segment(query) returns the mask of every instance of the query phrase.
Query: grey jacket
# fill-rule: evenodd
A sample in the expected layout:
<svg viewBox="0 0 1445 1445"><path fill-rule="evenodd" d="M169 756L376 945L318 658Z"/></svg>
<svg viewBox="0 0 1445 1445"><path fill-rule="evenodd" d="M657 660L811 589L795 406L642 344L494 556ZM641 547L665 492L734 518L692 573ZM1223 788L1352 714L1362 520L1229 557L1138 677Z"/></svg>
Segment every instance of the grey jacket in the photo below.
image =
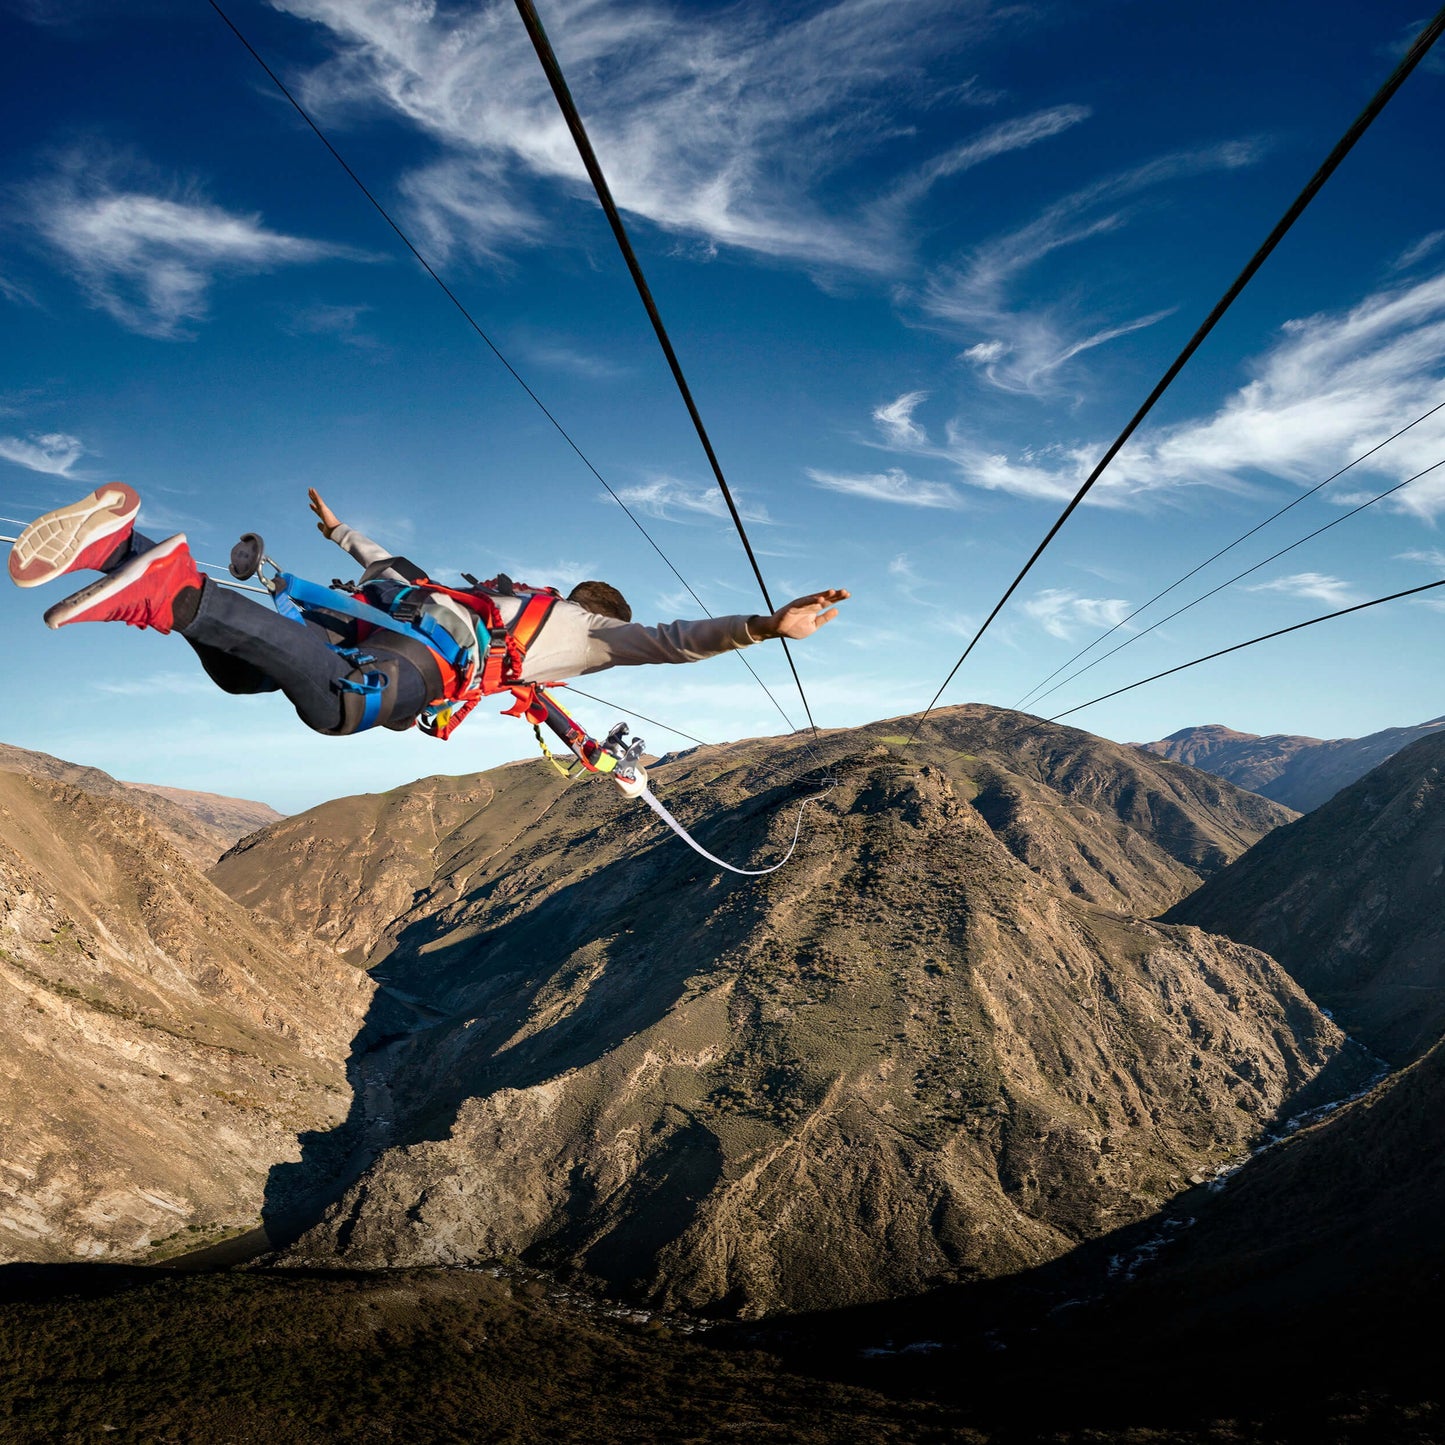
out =
<svg viewBox="0 0 1445 1445"><path fill-rule="evenodd" d="M527 651L522 680L530 682L558 681L615 667L657 663L690 663L755 644L746 616L727 616L697 621L676 621L651 627L590 613L579 604L559 600ZM330 537L364 567L395 554L358 531L341 524ZM499 598L498 603L504 622L511 622L524 605L516 598ZM454 609L475 630L477 616L458 604L438 599ZM404 581L397 573L383 573Z"/></svg>

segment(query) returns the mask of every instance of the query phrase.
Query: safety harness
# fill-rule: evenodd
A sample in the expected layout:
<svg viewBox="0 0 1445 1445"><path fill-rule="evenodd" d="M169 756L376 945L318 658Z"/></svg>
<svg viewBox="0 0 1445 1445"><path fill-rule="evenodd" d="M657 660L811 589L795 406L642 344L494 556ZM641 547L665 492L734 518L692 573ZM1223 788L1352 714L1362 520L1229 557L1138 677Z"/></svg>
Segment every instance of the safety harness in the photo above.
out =
<svg viewBox="0 0 1445 1445"><path fill-rule="evenodd" d="M517 701L507 715L522 716L533 704L538 687L521 681L526 654L560 597L556 590L519 586L503 575L461 590L434 583L404 558L387 558L370 566L358 584L335 582L327 587L276 569L262 580L280 613L300 623L314 623L326 630L332 650L353 664L351 672L338 682L344 710L337 732L347 734L381 726L404 729L415 723L425 734L446 741L484 696L512 691ZM393 718L396 663L377 654L405 657L423 677L428 702L417 717ZM522 605L509 623L503 619L499 598L518 597ZM460 606L448 607L437 600L446 599ZM382 575L398 573L404 581Z"/></svg>

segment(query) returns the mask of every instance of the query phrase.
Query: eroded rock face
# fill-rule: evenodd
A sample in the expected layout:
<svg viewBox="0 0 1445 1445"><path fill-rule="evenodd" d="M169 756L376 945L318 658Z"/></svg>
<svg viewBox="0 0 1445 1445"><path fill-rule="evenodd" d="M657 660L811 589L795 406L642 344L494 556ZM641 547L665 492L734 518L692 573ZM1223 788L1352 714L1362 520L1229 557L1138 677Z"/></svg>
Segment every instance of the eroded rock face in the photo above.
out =
<svg viewBox="0 0 1445 1445"><path fill-rule="evenodd" d="M378 804L434 832L426 865L408 850L401 912L358 937L384 978L367 1057L386 1060L386 1116L380 1156L293 1252L298 1261L366 1265L467 1263L511 1252L668 1305L754 1315L873 1299L1025 1267L1145 1213L1239 1150L1345 1043L1269 957L1239 944L1134 917L1179 897L1287 814L1211 778L997 709L945 709L912 751L862 732L826 735L820 747L837 780L812 806L795 862L757 882L717 874L639 810L620 809L610 789L555 790L540 765L455 781L474 801L452 809L434 779ZM796 740L702 748L655 769L657 790L711 850L756 867L786 849L809 752ZM340 816L323 808L272 830L216 870L224 882L244 860L248 900L282 918L305 914L300 886L276 858L324 850L334 875L367 879L392 844L377 833L345 860L331 837L307 838Z"/></svg>
<svg viewBox="0 0 1445 1445"><path fill-rule="evenodd" d="M129 802L47 779L0 772L0 1174L0 1261L145 1257L161 1239L173 1248L257 1221L271 1165L298 1155L301 1130L333 1127L350 1103L344 1063L373 991L371 981L310 942L292 945L221 893Z"/></svg>

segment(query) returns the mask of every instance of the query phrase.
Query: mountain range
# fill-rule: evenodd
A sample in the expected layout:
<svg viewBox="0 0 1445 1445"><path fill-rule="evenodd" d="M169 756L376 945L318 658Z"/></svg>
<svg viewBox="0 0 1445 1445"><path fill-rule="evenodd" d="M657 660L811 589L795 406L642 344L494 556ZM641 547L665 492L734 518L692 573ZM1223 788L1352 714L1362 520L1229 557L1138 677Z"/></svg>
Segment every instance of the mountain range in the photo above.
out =
<svg viewBox="0 0 1445 1445"><path fill-rule="evenodd" d="M206 869L241 838L285 816L265 804L207 793L146 784L120 782L98 768L70 763L49 755L0 743L0 773L11 773L73 785L94 796L125 799L145 813L149 821L198 866Z"/></svg>
<svg viewBox="0 0 1445 1445"><path fill-rule="evenodd" d="M99 774L76 770L95 790L45 774L0 771L0 1030L5 1040L0 1080L0 1261L144 1257L254 1225L261 1208L271 1165L299 1152L298 1132L332 1125L347 1109L344 1058L373 991L371 981L304 937L295 939L236 904L207 879L153 812L156 802ZM160 799L164 819L181 811L173 801Z"/></svg>
<svg viewBox="0 0 1445 1445"><path fill-rule="evenodd" d="M1409 1327L1442 1264L1437 1234L1445 993L1438 900L1445 863L1445 728L1422 734L1304 817L1199 768L996 708L939 709L909 745L913 722L691 749L654 764L655 789L710 850L748 868L780 857L804 817L794 862L757 881L721 874L606 786L568 786L538 761L340 800L245 833L204 876L153 811L152 797L54 759L0 772L0 1009L8 1042L0 1082L0 1241L13 1261L154 1259L261 1223L299 1351L312 1317L370 1339L345 1280L382 1277L453 1317L516 1333L493 1292L454 1288L436 1270L485 1267L522 1300L533 1276L562 1299L765 1323L733 1341L898 1399L929 1396L889 1438L992 1438L990 1420L1118 1420L1119 1400L1290 1401L1301 1419L1336 1387L1415 1391L1428 1354ZM248 1321L270 1285L175 1294L200 1341L209 1311ZM439 1337L424 1348L461 1382L473 1366ZM601 1360L621 1358L588 1324L565 1327ZM691 1345L667 1370L707 1373L707 1350ZM852 1407L823 1392L840 1441ZM65 1313L78 1342L105 1314ZM1216 1431L1151 1439L1265 1440ZM96 1345L76 1343L78 1381Z"/></svg>
<svg viewBox="0 0 1445 1445"><path fill-rule="evenodd" d="M1354 1035L1397 1065L1416 1058L1445 1034L1445 792L1445 732L1416 741L1310 814L1271 833L1245 856L1164 915L1169 921L1188 922L1268 951L1324 1006L1332 1010Z"/></svg>
<svg viewBox="0 0 1445 1445"><path fill-rule="evenodd" d="M1220 775L1238 786L1274 800L1301 813L1312 810L1411 743L1445 730L1444 717L1414 726L1386 729L1362 738L1325 740L1299 735L1260 735L1238 732L1217 724L1189 727L1156 742L1135 745L1154 754Z"/></svg>

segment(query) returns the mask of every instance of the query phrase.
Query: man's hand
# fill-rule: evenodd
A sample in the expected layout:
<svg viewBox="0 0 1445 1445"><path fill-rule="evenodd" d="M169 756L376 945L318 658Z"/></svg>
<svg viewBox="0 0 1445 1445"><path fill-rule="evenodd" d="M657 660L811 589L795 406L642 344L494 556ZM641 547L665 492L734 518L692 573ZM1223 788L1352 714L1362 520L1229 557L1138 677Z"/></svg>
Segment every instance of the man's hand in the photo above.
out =
<svg viewBox="0 0 1445 1445"><path fill-rule="evenodd" d="M318 518L318 529L329 539L334 531L341 525L340 520L327 505L315 489L311 488L307 490L311 509Z"/></svg>
<svg viewBox="0 0 1445 1445"><path fill-rule="evenodd" d="M838 615L836 604L849 598L851 594L846 589L829 589L797 599L781 608L770 617L755 616L749 619L749 631L760 640L779 638L799 640L811 635Z"/></svg>

